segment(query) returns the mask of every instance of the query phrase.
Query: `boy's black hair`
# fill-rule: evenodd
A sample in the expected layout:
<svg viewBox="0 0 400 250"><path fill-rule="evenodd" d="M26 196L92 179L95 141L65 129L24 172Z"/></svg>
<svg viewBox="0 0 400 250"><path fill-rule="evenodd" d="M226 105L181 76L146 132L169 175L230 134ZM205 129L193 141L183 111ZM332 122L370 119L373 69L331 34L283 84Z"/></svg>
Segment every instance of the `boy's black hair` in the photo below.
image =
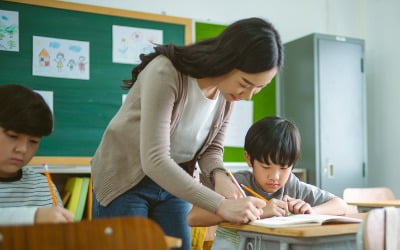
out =
<svg viewBox="0 0 400 250"><path fill-rule="evenodd" d="M251 126L246 135L245 140L244 150L246 150L250 158L251 164L256 160L269 165L272 163L283 166L294 166L300 155L301 147L301 142L299 130L294 124L287 120L276 116L271 116L258 121Z"/></svg>
<svg viewBox="0 0 400 250"><path fill-rule="evenodd" d="M27 135L40 137L49 135L52 131L53 127L53 117L50 109L40 94L37 93L26 87L16 84L0 85L0 127L6 130L11 130L20 133L27 134Z"/></svg>

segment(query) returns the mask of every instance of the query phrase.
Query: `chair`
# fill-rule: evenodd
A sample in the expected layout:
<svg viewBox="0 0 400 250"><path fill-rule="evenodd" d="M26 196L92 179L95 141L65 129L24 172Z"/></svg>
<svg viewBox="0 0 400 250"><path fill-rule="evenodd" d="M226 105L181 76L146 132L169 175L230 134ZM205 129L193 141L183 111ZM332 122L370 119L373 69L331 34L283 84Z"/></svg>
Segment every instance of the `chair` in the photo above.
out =
<svg viewBox="0 0 400 250"><path fill-rule="evenodd" d="M16 249L37 250L64 249L64 250L87 249L105 250L108 249L116 250L137 249L168 249L167 242L169 239L165 237L163 232L157 224L148 218L132 217L127 217L123 218L113 218L99 219L91 221L84 221L75 223L53 224L44 224L17 226L0 226L0 249L8 249L12 250ZM180 245L175 243L174 247Z"/></svg>
<svg viewBox="0 0 400 250"><path fill-rule="evenodd" d="M346 201L358 202L365 201L371 201L390 200L394 200L395 198L394 194L389 188L385 187L375 187L371 188L346 188L343 193L343 199Z"/></svg>
<svg viewBox="0 0 400 250"><path fill-rule="evenodd" d="M347 203L352 202L362 202L373 201L394 200L395 198L394 193L389 188L385 187L373 187L369 188L346 188L343 193L343 200L347 202ZM349 214L358 212L357 207L358 206L348 205L348 209L346 213Z"/></svg>
<svg viewBox="0 0 400 250"><path fill-rule="evenodd" d="M209 250L213 247L212 246L215 236L215 234L217 226L209 226L207 227L192 227L192 250Z"/></svg>
<svg viewBox="0 0 400 250"><path fill-rule="evenodd" d="M363 225L358 233L358 237L359 249L374 250L400 250L400 241L399 237L400 233L400 208L390 207L384 207L386 208L373 209L369 212L366 219L363 223Z"/></svg>

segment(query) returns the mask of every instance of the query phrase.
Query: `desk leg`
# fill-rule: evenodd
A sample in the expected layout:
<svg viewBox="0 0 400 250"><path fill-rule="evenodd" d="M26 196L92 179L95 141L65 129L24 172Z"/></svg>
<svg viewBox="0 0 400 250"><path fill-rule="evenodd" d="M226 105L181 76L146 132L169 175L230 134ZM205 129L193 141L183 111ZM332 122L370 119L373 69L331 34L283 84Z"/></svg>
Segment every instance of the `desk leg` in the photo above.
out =
<svg viewBox="0 0 400 250"><path fill-rule="evenodd" d="M256 233L242 231L238 231L239 239L239 250L263 250L265 249L272 250L332 250L340 249L341 250L353 250L357 249L356 233L352 234L341 235L320 237L314 237L306 238L300 237L280 236Z"/></svg>
<svg viewBox="0 0 400 250"><path fill-rule="evenodd" d="M281 250L289 250L289 244L286 242L282 242L281 240L280 249Z"/></svg>
<svg viewBox="0 0 400 250"><path fill-rule="evenodd" d="M263 250L266 248L265 247L263 243L263 236L261 235L255 235L251 238L247 238L241 237L240 236L239 247L238 249L245 250ZM279 247L281 248L278 250L289 250L289 244L285 242L280 242Z"/></svg>

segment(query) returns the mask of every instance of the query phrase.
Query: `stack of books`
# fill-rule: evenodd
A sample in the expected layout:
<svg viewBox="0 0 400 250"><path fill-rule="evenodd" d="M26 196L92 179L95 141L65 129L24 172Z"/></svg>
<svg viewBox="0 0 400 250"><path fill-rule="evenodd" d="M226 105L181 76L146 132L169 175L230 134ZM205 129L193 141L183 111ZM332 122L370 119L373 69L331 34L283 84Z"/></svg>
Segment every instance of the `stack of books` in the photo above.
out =
<svg viewBox="0 0 400 250"><path fill-rule="evenodd" d="M67 181L64 192L63 199L64 206L74 214L74 221L81 221L85 212L86 207L86 219L91 219L92 198L91 185L91 178L87 177L70 177Z"/></svg>

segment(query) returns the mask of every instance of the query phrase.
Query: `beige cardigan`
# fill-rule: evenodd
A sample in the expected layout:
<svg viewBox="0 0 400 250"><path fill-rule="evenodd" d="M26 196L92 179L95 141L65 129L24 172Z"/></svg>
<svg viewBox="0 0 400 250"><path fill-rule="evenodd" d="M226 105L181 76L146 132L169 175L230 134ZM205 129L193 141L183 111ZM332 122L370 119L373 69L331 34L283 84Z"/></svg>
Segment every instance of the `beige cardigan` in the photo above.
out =
<svg viewBox="0 0 400 250"><path fill-rule="evenodd" d="M183 170L170 156L170 137L174 133L183 111L185 102L187 98L187 77L176 70L169 59L164 56L158 56L150 62L140 74L134 85L130 90L124 103L106 128L101 142L92 160L92 168L93 188L97 199L103 206L107 206L110 202L136 185L147 175L162 187L174 195L214 213L224 198L223 196L202 185ZM217 118L213 121L212 128L204 144L197 154L196 158L203 174L209 176L212 170L216 168L223 168L223 141L224 135L231 111L232 103L222 98L218 103Z"/></svg>

